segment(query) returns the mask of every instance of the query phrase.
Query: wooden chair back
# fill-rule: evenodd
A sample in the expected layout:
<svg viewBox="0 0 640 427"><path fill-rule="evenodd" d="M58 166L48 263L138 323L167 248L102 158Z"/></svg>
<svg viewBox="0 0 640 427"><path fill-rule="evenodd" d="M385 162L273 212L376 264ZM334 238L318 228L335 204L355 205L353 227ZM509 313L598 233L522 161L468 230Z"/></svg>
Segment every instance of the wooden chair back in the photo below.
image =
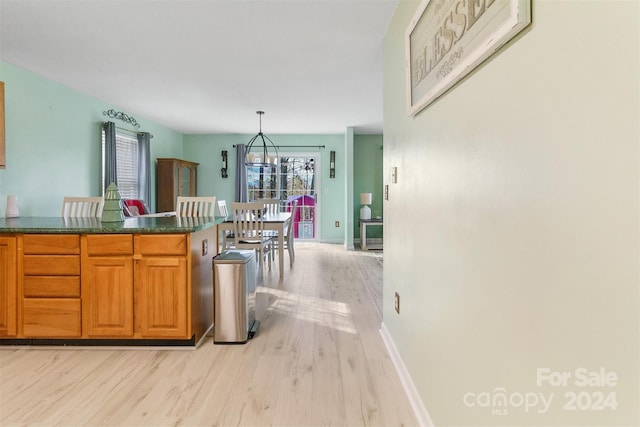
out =
<svg viewBox="0 0 640 427"><path fill-rule="evenodd" d="M104 197L79 197L65 196L63 200L61 217L70 218L90 217L101 218L104 204Z"/></svg>
<svg viewBox="0 0 640 427"><path fill-rule="evenodd" d="M224 217L228 217L229 215L228 207L226 201L227 200L218 200L217 202L220 215Z"/></svg>
<svg viewBox="0 0 640 427"><path fill-rule="evenodd" d="M234 227L234 234L236 242L236 248L239 245L256 243L261 245L262 239L262 235L264 231L264 225L262 212L264 207L262 203L232 203L232 212Z"/></svg>
<svg viewBox="0 0 640 427"><path fill-rule="evenodd" d="M291 212L291 217L287 226L286 235L288 239L286 240L290 239L293 240L293 229L295 216L298 205L298 200L294 200L294 202L290 212Z"/></svg>
<svg viewBox="0 0 640 427"><path fill-rule="evenodd" d="M179 217L213 217L215 214L215 197L210 196L192 197L178 196L176 206L176 215Z"/></svg>
<svg viewBox="0 0 640 427"><path fill-rule="evenodd" d="M268 256L273 246L274 236L270 234L264 233L264 224L263 219L264 205L261 203L232 203L231 208L234 226L234 232L235 248L242 249L256 249L258 256L260 270L263 271L264 259L266 257L271 268L271 257Z"/></svg>
<svg viewBox="0 0 640 427"><path fill-rule="evenodd" d="M265 212L268 213L274 214L275 213L279 213L280 211L280 200L278 199L259 199L255 201L264 205Z"/></svg>

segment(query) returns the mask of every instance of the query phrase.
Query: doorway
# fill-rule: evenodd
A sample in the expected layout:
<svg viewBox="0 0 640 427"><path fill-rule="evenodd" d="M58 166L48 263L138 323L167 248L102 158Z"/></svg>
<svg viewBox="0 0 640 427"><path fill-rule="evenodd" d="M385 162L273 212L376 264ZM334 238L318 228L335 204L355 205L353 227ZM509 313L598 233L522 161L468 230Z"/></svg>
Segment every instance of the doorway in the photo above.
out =
<svg viewBox="0 0 640 427"><path fill-rule="evenodd" d="M298 200L298 208L293 218L294 224L293 228L294 238L315 241L319 232L318 205L317 189L319 182L318 170L317 166L320 153L305 153L301 154L287 153L280 153L277 163L272 166L247 166L248 201L254 201L260 199L280 199L280 209L286 211L291 210L294 202Z"/></svg>

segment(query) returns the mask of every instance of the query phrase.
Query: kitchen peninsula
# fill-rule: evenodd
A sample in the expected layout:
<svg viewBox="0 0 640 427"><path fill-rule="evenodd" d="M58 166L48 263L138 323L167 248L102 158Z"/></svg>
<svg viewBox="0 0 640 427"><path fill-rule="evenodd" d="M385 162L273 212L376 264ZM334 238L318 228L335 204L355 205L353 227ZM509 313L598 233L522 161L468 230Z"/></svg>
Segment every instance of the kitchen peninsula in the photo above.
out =
<svg viewBox="0 0 640 427"><path fill-rule="evenodd" d="M0 219L0 344L39 345L162 345L195 346L213 325L213 279L212 260L217 252L217 223L223 219L206 218L154 217L128 218L124 222L104 223L98 218L25 217Z"/></svg>

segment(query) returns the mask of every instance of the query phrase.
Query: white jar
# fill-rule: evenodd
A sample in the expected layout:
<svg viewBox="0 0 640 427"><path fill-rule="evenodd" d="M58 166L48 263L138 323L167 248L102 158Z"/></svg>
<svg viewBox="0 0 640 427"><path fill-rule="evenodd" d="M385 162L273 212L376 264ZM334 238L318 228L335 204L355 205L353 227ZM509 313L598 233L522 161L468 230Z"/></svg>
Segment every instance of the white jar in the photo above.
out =
<svg viewBox="0 0 640 427"><path fill-rule="evenodd" d="M6 218L14 218L19 217L18 200L16 195L8 195L7 198L6 212L5 214Z"/></svg>

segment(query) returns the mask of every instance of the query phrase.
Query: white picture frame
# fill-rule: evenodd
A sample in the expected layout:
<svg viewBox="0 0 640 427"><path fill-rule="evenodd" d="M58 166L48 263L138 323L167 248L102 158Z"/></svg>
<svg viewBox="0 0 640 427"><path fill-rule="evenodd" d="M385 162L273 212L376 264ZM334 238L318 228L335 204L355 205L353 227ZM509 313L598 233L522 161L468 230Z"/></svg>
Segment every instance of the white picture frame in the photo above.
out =
<svg viewBox="0 0 640 427"><path fill-rule="evenodd" d="M405 40L407 103L407 116L414 116L440 97L481 63L487 59L531 22L531 0L423 0L417 10L406 31Z"/></svg>

